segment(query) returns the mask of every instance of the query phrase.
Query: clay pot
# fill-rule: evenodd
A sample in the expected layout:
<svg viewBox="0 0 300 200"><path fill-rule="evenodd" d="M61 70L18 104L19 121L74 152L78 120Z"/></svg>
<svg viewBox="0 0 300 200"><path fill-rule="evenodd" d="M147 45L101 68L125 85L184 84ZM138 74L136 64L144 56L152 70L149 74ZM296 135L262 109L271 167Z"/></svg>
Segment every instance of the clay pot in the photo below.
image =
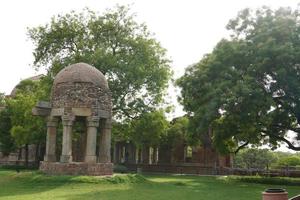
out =
<svg viewBox="0 0 300 200"><path fill-rule="evenodd" d="M261 199L266 200L288 200L288 194L284 189L276 188L272 188L270 189L266 189L262 194L263 198Z"/></svg>

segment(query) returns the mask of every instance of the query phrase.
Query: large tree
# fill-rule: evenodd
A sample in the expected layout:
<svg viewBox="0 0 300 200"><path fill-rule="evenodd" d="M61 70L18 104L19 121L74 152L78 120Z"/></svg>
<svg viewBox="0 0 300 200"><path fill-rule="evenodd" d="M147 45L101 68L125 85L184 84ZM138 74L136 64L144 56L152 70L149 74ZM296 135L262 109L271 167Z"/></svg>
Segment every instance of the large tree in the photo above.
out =
<svg viewBox="0 0 300 200"><path fill-rule="evenodd" d="M286 143L288 148L299 151L300 129L300 27L300 10L293 10L289 8L282 8L275 10L264 7L255 11L248 9L241 11L236 18L230 21L227 27L232 34L230 38L221 40L210 54L206 55L200 62L187 68L184 76L179 79L177 83L182 89L181 103L191 116L192 122L195 128L195 136L206 132L210 126L213 130L213 142L221 152L236 151L248 144L259 144L268 143L271 147L276 148L282 142ZM295 133L295 138L288 138L286 133Z"/></svg>
<svg viewBox="0 0 300 200"><path fill-rule="evenodd" d="M25 148L25 165L28 166L28 146L31 144L37 144L37 152L38 154L39 145L44 143L46 134L45 125L44 119L36 117L32 115L32 109L36 104L39 99L44 96L44 90L40 87L41 81L23 80L25 81L20 82L16 88L16 92L13 97L6 99L7 104L5 109L9 112L10 127L12 128L9 130L14 142L18 148ZM40 156L36 153L37 158Z"/></svg>
<svg viewBox="0 0 300 200"><path fill-rule="evenodd" d="M134 118L145 111L149 111L162 102L163 93L167 86L171 76L170 63L166 56L164 48L154 39L153 34L149 32L146 25L138 23L135 19L135 16L130 13L128 7L118 6L114 9L108 10L103 14L97 14L89 10L85 10L80 13L71 12L65 15L59 15L52 18L51 22L45 25L29 29L29 36L33 42L35 47L33 54L35 59L34 64L37 68L44 67L48 70L50 78L54 76L63 68L72 63L81 62L86 62L96 67L107 77L113 97L113 111L115 117L124 118Z"/></svg>

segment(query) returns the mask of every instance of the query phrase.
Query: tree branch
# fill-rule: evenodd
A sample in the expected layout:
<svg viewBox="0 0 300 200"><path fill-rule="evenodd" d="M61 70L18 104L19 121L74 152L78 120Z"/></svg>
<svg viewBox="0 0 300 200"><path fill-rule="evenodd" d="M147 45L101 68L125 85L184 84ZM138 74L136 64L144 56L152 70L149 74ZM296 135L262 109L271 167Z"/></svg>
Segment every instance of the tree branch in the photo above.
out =
<svg viewBox="0 0 300 200"><path fill-rule="evenodd" d="M241 145L233 152L230 152L236 154L238 153L238 152L249 144L249 141L246 141L245 143Z"/></svg>
<svg viewBox="0 0 300 200"><path fill-rule="evenodd" d="M284 142L288 145L287 148L288 148L295 151L300 151L300 146L295 146L294 144L284 137L268 133L267 131L261 131L267 135L262 135L265 136L273 137L280 141Z"/></svg>
<svg viewBox="0 0 300 200"><path fill-rule="evenodd" d="M291 143L290 141L283 137L277 136L273 136L276 138L279 140L280 140L286 143L287 144L289 149L296 151L300 151L300 146L296 146Z"/></svg>

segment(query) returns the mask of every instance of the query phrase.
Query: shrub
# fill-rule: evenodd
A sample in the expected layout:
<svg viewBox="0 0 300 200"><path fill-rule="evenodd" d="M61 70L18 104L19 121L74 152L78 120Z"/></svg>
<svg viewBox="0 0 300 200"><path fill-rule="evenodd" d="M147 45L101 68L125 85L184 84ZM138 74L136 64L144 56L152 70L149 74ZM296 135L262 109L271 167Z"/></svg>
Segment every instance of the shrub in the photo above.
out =
<svg viewBox="0 0 300 200"><path fill-rule="evenodd" d="M113 168L114 172L119 173L128 173L129 171L127 167L123 165L114 165L114 170Z"/></svg>
<svg viewBox="0 0 300 200"><path fill-rule="evenodd" d="M292 156L285 157L281 158L278 162L278 165L282 167L285 166L295 166L300 165L300 157L294 155Z"/></svg>
<svg viewBox="0 0 300 200"><path fill-rule="evenodd" d="M296 178L280 177L270 177L252 176L229 176L225 178L225 180L234 181L245 182L250 183L263 184L282 185L299 186L300 184L300 178Z"/></svg>

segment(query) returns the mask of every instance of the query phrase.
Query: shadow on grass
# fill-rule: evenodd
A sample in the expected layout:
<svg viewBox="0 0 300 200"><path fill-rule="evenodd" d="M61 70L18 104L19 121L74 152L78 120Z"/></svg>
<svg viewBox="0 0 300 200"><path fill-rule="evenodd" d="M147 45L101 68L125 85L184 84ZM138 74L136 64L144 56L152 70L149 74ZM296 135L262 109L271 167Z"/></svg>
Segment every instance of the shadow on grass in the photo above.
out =
<svg viewBox="0 0 300 200"><path fill-rule="evenodd" d="M144 183L148 182L143 176L139 175L130 174L126 175L122 175L111 177L102 177L80 176L49 176L42 173L38 171L23 171L19 173L9 170L0 170L0 197L16 196L29 195L36 195L34 194L45 192L56 189L61 187L67 190L72 189L69 187L63 187L66 185L74 185L74 186L82 184L97 185L112 185L129 184Z"/></svg>
<svg viewBox="0 0 300 200"><path fill-rule="evenodd" d="M42 174L37 171L22 171L18 173L13 171L7 171L1 170L0 173L0 189L1 187L0 193L0 197L10 196L14 196L32 194L38 193L54 189L62 186L69 182L68 181L72 179L72 177L66 177L68 176L60 177L55 177L47 176Z"/></svg>

